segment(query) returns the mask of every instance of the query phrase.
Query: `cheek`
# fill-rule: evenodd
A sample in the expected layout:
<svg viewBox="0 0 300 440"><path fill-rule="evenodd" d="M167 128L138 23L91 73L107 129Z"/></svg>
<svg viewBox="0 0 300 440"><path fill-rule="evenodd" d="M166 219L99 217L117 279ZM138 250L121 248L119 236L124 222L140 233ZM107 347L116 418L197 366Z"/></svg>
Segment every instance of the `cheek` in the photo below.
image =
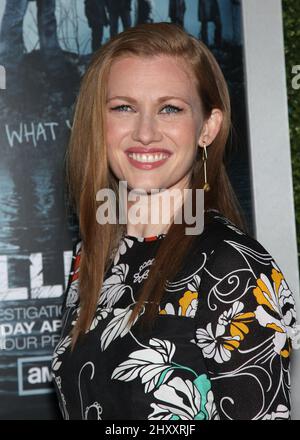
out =
<svg viewBox="0 0 300 440"><path fill-rule="evenodd" d="M107 154L108 156L108 163L109 167L115 176L118 180L123 180L124 178L123 173L123 169L119 156L116 154L114 149L112 148L108 148Z"/></svg>
<svg viewBox="0 0 300 440"><path fill-rule="evenodd" d="M121 167L122 169L122 160L120 160L120 155L115 148L108 146L108 148L107 153L109 166L115 171L120 170Z"/></svg>
<svg viewBox="0 0 300 440"><path fill-rule="evenodd" d="M194 123L188 122L181 124L177 125L176 127L169 131L169 133L173 140L177 145L178 148L183 148L188 154L188 150L194 151L196 147L198 141L196 128Z"/></svg>
<svg viewBox="0 0 300 440"><path fill-rule="evenodd" d="M128 132L128 122L127 124L119 120L112 117L107 117L106 124L106 135L108 144L116 144L125 134L127 130Z"/></svg>
<svg viewBox="0 0 300 440"><path fill-rule="evenodd" d="M118 133L117 128L113 122L109 122L109 120L106 125L106 136L108 147L113 145L118 137Z"/></svg>

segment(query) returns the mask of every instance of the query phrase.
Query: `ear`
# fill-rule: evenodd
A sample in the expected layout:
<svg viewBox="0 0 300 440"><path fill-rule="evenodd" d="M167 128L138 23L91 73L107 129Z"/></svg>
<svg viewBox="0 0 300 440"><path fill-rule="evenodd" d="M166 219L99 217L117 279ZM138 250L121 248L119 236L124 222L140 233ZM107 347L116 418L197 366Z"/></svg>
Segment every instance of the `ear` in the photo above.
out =
<svg viewBox="0 0 300 440"><path fill-rule="evenodd" d="M199 146L202 146L203 142L205 142L206 146L210 145L214 140L219 132L222 124L223 118L223 114L221 110L216 108L214 109L213 109L208 119L205 120L198 142Z"/></svg>

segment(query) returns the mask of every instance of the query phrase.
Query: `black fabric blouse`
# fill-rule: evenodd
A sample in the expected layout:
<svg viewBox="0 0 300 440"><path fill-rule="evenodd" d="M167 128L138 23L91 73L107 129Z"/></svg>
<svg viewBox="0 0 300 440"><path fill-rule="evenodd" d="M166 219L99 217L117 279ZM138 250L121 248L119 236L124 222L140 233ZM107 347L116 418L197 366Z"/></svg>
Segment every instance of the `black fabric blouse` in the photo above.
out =
<svg viewBox="0 0 300 440"><path fill-rule="evenodd" d="M146 238L125 235L122 239L117 253L105 278L94 319L84 338L77 343L71 353L71 339L69 333L78 316L78 277L80 268L81 240L74 245L71 269L67 289L61 338L53 354L52 372L62 414L65 419L159 419L182 420L233 419L290 419L290 387L289 358L291 350L291 341L296 325L295 301L284 276L273 258L259 242L239 229L217 210L208 210L206 214L204 231L197 237L196 246L188 257L184 268L174 282L168 282L153 330L146 332L141 331L138 318L130 328L126 325L137 298L137 292L148 273L164 234Z"/></svg>

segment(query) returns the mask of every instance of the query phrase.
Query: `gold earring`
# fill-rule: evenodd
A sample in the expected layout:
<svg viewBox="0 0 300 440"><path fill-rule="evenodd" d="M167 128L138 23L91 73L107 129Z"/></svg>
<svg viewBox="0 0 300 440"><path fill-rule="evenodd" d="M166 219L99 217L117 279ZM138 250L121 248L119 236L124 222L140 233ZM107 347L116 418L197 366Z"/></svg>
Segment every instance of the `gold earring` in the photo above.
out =
<svg viewBox="0 0 300 440"><path fill-rule="evenodd" d="M210 190L210 186L207 181L207 168L206 170L207 154L206 145L204 141L203 144L203 151L202 158L204 170L204 179L205 181L203 189L206 193L207 192Z"/></svg>

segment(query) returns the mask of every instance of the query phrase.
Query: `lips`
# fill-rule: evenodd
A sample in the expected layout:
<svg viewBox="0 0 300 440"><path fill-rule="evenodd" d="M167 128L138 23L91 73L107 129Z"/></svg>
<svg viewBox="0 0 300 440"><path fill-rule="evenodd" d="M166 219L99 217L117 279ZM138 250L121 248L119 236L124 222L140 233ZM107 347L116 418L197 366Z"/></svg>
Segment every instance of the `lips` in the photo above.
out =
<svg viewBox="0 0 300 440"><path fill-rule="evenodd" d="M171 151L168 150L163 148L154 148L136 147L132 147L128 149L127 148L126 153L131 153L150 154L159 153L172 154Z"/></svg>

